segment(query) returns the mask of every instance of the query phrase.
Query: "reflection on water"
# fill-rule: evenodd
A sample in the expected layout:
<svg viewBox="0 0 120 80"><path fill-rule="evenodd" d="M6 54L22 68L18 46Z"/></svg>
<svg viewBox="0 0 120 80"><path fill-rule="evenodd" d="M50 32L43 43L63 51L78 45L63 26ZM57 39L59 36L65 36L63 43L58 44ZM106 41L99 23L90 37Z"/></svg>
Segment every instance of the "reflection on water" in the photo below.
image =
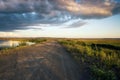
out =
<svg viewBox="0 0 120 80"><path fill-rule="evenodd" d="M26 42L27 45L32 45L36 43L33 42Z"/></svg>
<svg viewBox="0 0 120 80"><path fill-rule="evenodd" d="M13 41L9 40L11 41L5 40L0 40L0 48L11 47L15 47L19 45L20 41Z"/></svg>
<svg viewBox="0 0 120 80"><path fill-rule="evenodd" d="M0 40L0 49L5 48L14 47L19 46L20 42L21 41L17 41L7 40ZM32 45L36 43L30 42L26 42L27 45Z"/></svg>

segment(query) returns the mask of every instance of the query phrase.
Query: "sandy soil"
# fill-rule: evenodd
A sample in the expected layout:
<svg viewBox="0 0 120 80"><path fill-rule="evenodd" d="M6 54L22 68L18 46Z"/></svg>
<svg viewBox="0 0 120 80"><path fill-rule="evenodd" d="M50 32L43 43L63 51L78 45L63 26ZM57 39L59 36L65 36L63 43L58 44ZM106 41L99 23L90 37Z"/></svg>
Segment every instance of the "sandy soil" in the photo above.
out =
<svg viewBox="0 0 120 80"><path fill-rule="evenodd" d="M79 66L71 57L69 54L61 45L54 41L50 42L48 42L43 44L39 44L21 49L13 51L11 51L9 56L0 56L0 80L83 80L83 79L80 67ZM10 54L12 53L14 53L14 54Z"/></svg>

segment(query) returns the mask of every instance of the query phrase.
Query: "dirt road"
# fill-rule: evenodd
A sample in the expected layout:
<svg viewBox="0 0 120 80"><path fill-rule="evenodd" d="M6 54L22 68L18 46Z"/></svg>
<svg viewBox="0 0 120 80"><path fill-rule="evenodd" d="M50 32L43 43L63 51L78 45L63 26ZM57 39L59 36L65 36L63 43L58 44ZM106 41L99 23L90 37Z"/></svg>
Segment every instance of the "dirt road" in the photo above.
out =
<svg viewBox="0 0 120 80"><path fill-rule="evenodd" d="M0 69L0 80L83 80L80 74L80 68L76 63L69 55L69 54L61 45L54 41L53 42L49 42L44 44L40 44L28 47L25 47L25 48L10 52L11 53L15 53L15 54L7 56L0 57L1 58Z"/></svg>

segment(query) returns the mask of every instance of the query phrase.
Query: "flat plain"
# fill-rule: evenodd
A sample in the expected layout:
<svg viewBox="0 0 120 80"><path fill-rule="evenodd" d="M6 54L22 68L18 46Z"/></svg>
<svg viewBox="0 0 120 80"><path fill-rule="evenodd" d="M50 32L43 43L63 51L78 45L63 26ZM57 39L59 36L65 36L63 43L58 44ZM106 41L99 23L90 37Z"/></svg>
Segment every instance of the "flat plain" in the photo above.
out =
<svg viewBox="0 0 120 80"><path fill-rule="evenodd" d="M119 74L120 72L120 40L102 39L55 39L43 40L45 41L41 43L41 40L37 39L39 40L31 40L37 42L36 44L30 46L24 45L21 46L16 48L10 49L1 50L0 53L0 80L119 80L120 78Z"/></svg>

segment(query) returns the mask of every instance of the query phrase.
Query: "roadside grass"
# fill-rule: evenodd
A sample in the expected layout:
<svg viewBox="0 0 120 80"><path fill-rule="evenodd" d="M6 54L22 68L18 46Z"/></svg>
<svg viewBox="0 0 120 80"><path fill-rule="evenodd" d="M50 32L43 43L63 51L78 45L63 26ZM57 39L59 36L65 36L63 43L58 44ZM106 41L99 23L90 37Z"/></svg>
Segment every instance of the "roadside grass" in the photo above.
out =
<svg viewBox="0 0 120 80"><path fill-rule="evenodd" d="M90 76L90 80L120 80L120 75L119 77L120 73L120 40L82 40L62 39L64 40L59 40L59 43L63 45L71 54L72 57L80 64L84 64L89 67L88 71Z"/></svg>

